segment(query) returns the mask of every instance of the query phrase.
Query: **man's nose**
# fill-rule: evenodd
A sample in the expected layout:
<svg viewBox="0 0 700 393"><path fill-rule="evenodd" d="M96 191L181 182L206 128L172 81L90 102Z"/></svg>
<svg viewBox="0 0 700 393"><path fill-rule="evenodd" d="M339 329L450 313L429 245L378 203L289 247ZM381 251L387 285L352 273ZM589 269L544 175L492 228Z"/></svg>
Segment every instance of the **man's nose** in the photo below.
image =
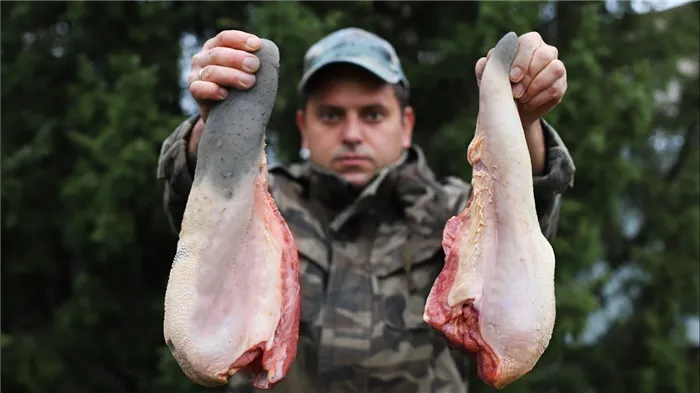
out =
<svg viewBox="0 0 700 393"><path fill-rule="evenodd" d="M363 129L362 128L363 126L359 118L356 114L352 114L346 117L347 120L343 128L342 133L343 141L348 144L358 144L362 142L364 135Z"/></svg>

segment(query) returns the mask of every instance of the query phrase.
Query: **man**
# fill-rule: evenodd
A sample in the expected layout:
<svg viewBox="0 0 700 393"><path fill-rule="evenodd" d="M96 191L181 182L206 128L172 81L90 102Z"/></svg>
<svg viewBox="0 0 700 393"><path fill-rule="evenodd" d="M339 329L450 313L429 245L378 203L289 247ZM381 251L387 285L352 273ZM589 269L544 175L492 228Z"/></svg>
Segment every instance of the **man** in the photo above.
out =
<svg viewBox="0 0 700 393"><path fill-rule="evenodd" d="M303 162L288 167L270 167L270 190L295 238L300 258L300 275L303 298L298 355L285 379L272 392L467 392L467 356L449 350L443 337L422 321L424 302L443 264L442 231L447 220L464 209L472 187L458 178L437 179L430 169L420 148L411 144L415 115L408 102L409 86L393 47L386 41L361 29L347 28L327 36L308 50L299 87L303 103L295 121L301 133ZM200 113L181 124L163 144L158 173L165 182L165 206L175 232L179 230L197 159L197 144L212 103L225 98L227 85L246 90L254 84L259 63L252 53L261 46L258 38L243 31L226 31L209 40L192 60L189 89L200 105ZM572 183L574 171L572 160L557 133L541 118L559 103L566 89L565 70L554 47L546 45L536 33L523 34L514 66L521 70L513 78L532 161L538 215L543 233L551 240L557 226L561 193ZM244 376L237 374L229 385L233 392L253 392ZM488 56L476 62L476 77L480 78Z"/></svg>

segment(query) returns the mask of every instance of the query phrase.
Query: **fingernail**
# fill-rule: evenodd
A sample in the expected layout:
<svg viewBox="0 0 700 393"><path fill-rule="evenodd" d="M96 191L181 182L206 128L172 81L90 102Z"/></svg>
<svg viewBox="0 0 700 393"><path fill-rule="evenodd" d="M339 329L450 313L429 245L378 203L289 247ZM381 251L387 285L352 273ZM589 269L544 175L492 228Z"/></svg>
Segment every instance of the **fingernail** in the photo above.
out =
<svg viewBox="0 0 700 393"><path fill-rule="evenodd" d="M523 93L524 89L522 84L519 83L515 85L513 89L513 92L516 97L520 97Z"/></svg>
<svg viewBox="0 0 700 393"><path fill-rule="evenodd" d="M254 50L258 49L261 45L261 40L257 37L256 37L252 36L254 37L249 37L246 42L246 44L249 48L250 49Z"/></svg>
<svg viewBox="0 0 700 393"><path fill-rule="evenodd" d="M243 88L249 88L254 82L254 76L250 74L242 74L238 81L239 86Z"/></svg>
<svg viewBox="0 0 700 393"><path fill-rule="evenodd" d="M226 98L228 93L226 89L221 88L218 92L219 98L223 100L224 99Z"/></svg>
<svg viewBox="0 0 700 393"><path fill-rule="evenodd" d="M511 77L515 79L516 80L520 77L521 73L521 71L519 67L512 67L510 73Z"/></svg>
<svg viewBox="0 0 700 393"><path fill-rule="evenodd" d="M246 71L251 72L255 72L258 68L260 63L258 58L253 56L254 57L248 57L244 59L243 63L243 67Z"/></svg>

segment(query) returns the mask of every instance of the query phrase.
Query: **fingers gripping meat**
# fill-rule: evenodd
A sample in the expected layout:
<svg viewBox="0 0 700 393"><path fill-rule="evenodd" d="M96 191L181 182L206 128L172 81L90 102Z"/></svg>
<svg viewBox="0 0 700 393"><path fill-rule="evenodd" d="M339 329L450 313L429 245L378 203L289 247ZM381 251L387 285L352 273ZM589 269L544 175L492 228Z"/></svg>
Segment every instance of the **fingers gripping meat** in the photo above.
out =
<svg viewBox="0 0 700 393"><path fill-rule="evenodd" d="M428 297L423 319L431 326L444 334L452 348L476 354L480 379L494 388L503 388L531 370L548 345L553 331L555 316L554 272L555 262L553 250L540 229L534 201L531 161L508 75L518 44L516 33L508 33L498 43L484 70L480 87L479 111L475 135L468 149L468 159L473 168L472 195L467 209L447 222L443 237L443 246L446 256L445 264Z"/></svg>
<svg viewBox="0 0 700 393"><path fill-rule="evenodd" d="M269 193L265 151L265 132L276 97L278 84L279 51L273 43L263 39L263 46L256 54L261 61L256 84L248 91L230 90L228 98L212 108L198 147L198 160L165 296L164 337L173 355L189 379L204 386L213 386L226 383L228 378L240 370L252 372L251 384L259 388L269 388L282 379L296 356L300 307L297 250L290 232Z"/></svg>

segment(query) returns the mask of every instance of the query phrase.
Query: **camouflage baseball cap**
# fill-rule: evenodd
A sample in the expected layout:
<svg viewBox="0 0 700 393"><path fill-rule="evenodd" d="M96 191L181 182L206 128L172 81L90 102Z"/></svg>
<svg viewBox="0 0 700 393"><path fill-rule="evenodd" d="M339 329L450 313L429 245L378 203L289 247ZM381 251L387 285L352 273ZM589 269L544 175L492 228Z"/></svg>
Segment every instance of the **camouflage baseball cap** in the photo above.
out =
<svg viewBox="0 0 700 393"><path fill-rule="evenodd" d="M393 84L401 82L408 88L409 83L402 69L400 61L392 45L387 41L374 34L359 28L351 27L338 30L328 35L309 48L304 57L303 74L298 86L298 91L302 92L311 77L322 68L330 64L343 63L355 64L371 72L388 83Z"/></svg>

